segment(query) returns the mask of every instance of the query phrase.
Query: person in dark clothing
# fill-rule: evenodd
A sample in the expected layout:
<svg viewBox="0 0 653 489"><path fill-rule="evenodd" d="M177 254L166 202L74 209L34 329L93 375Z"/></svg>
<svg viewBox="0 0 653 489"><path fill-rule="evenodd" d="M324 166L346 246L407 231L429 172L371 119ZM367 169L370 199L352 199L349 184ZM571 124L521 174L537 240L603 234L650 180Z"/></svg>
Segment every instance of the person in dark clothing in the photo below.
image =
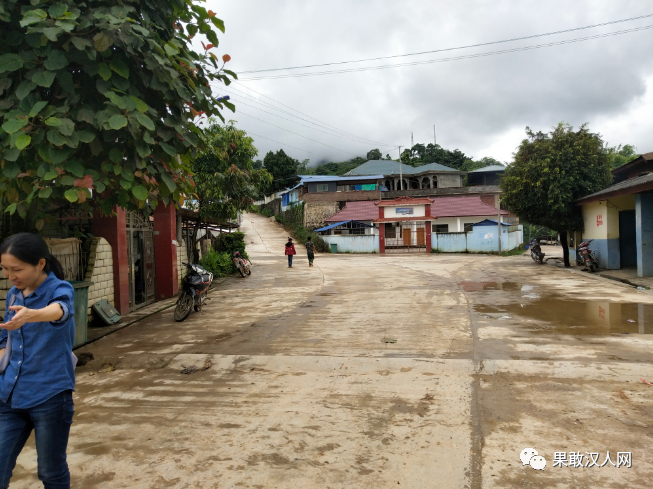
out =
<svg viewBox="0 0 653 489"><path fill-rule="evenodd" d="M313 267L313 263L315 255L315 246L313 242L311 237L308 237L308 239L304 246L306 246L309 263L309 267Z"/></svg>
<svg viewBox="0 0 653 489"><path fill-rule="evenodd" d="M293 257L296 253L296 251L291 237L288 237L288 241L285 245L285 253L288 257L288 267L292 267L292 261Z"/></svg>

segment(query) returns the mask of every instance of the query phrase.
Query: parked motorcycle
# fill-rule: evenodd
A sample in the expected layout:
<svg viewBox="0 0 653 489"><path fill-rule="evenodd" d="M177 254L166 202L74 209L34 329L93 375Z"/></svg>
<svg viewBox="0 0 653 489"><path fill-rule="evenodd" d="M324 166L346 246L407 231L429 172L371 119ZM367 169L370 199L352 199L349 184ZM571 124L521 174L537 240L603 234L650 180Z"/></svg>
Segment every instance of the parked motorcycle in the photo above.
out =
<svg viewBox="0 0 653 489"><path fill-rule="evenodd" d="M589 272L594 273L597 268L598 270L598 251L590 249L589 246L593 240L589 240L581 243L576 250L576 262L578 266L585 266Z"/></svg>
<svg viewBox="0 0 653 489"><path fill-rule="evenodd" d="M178 299L174 312L174 319L179 322L185 320L190 314L193 309L197 312L201 312L203 304L207 298L209 289L213 279L213 274L197 264L190 264L181 262L186 266L188 270L187 274L182 281L182 290Z"/></svg>
<svg viewBox="0 0 653 489"><path fill-rule="evenodd" d="M538 263L542 264L544 259L545 254L542 251L539 242L538 238L533 238L530 242L529 247L531 252L531 256L534 261Z"/></svg>
<svg viewBox="0 0 653 489"><path fill-rule="evenodd" d="M232 258L234 264L243 278L247 275L251 275L251 269L250 271L251 264L248 260L242 257L239 252L235 252Z"/></svg>

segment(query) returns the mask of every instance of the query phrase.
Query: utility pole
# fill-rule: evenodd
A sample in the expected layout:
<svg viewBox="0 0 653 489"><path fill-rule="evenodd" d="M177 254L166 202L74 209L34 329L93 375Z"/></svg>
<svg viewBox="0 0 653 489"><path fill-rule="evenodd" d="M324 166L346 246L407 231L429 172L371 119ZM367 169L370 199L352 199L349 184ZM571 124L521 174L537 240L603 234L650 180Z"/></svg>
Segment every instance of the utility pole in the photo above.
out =
<svg viewBox="0 0 653 489"><path fill-rule="evenodd" d="M498 250L499 256L501 253L501 235L502 231L501 216L500 201L501 203L500 195L497 195L498 211Z"/></svg>
<svg viewBox="0 0 653 489"><path fill-rule="evenodd" d="M433 126L434 134L434 145L437 145L436 130L436 125Z"/></svg>
<svg viewBox="0 0 653 489"><path fill-rule="evenodd" d="M411 149L412 151L412 147L414 146L413 136L413 132L411 132Z"/></svg>
<svg viewBox="0 0 653 489"><path fill-rule="evenodd" d="M398 146L399 150L399 154L400 172L400 190L403 190L403 183L402 170L401 151L401 146Z"/></svg>

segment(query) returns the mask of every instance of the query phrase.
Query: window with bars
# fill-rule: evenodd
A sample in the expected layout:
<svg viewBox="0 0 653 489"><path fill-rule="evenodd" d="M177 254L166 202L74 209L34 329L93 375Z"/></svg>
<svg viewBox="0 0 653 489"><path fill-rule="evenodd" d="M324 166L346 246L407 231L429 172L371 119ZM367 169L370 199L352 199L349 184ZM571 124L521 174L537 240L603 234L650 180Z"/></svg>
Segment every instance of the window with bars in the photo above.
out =
<svg viewBox="0 0 653 489"><path fill-rule="evenodd" d="M328 192L328 184L317 184L317 192Z"/></svg>
<svg viewBox="0 0 653 489"><path fill-rule="evenodd" d="M449 228L448 224L446 224L434 225L436 224L432 225L432 232L435 233L447 233L449 232Z"/></svg>
<svg viewBox="0 0 653 489"><path fill-rule="evenodd" d="M388 239L395 239L396 237L396 229L394 225L386 223L385 226L385 237Z"/></svg>

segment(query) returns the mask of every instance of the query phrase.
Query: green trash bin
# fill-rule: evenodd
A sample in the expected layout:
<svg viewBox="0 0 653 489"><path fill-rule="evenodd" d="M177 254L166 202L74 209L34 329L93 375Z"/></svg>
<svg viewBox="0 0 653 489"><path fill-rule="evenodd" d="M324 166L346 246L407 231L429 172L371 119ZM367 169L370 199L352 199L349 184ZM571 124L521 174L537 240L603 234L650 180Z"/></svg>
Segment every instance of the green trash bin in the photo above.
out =
<svg viewBox="0 0 653 489"><path fill-rule="evenodd" d="M93 282L89 281L68 281L74 287L74 309L75 331L74 347L86 343L87 339L88 315L88 291Z"/></svg>
<svg viewBox="0 0 653 489"><path fill-rule="evenodd" d="M337 248L337 244L333 243L331 245L330 243L331 253L338 253Z"/></svg>

